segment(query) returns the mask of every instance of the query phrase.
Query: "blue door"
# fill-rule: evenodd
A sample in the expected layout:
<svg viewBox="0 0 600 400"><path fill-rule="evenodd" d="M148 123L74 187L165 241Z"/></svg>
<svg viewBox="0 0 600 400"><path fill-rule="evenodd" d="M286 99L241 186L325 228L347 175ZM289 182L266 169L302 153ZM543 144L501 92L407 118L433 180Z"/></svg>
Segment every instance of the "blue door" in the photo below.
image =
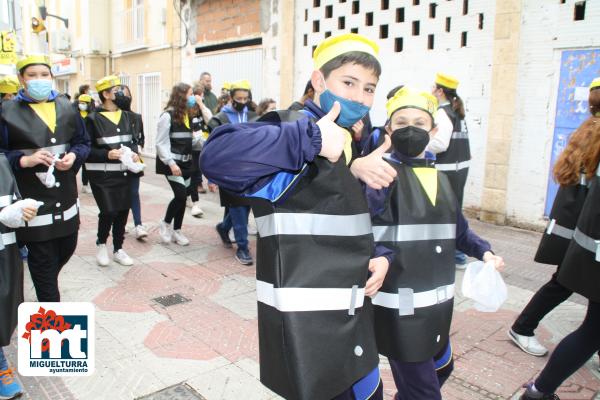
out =
<svg viewBox="0 0 600 400"><path fill-rule="evenodd" d="M589 49L585 50L571 50L562 52L559 87L558 91L554 134L548 180L548 185L544 215L549 216L558 187L553 178L553 168L558 157L568 142L571 133L575 130L590 116L588 106L589 85L593 79L600 76L600 49Z"/></svg>

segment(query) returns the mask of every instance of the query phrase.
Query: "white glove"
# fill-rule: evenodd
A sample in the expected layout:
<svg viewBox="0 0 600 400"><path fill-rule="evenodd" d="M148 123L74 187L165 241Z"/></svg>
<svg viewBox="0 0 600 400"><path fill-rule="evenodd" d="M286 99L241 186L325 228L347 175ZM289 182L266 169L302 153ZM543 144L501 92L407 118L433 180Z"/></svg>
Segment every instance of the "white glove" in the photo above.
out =
<svg viewBox="0 0 600 400"><path fill-rule="evenodd" d="M48 188L51 188L55 186L56 180L55 176L54 175L55 163L60 159L58 154L55 154L53 160L52 164L49 166L47 172L43 173L36 173L36 175L41 182Z"/></svg>
<svg viewBox="0 0 600 400"><path fill-rule="evenodd" d="M144 170L145 164L141 162L133 162L133 151L129 147L121 145L121 154L119 158L122 164L126 166L128 170L134 173L138 173Z"/></svg>
<svg viewBox="0 0 600 400"><path fill-rule="evenodd" d="M40 209L38 208L45 203L28 198L29 199L20 200L14 203L3 208L0 212L0 222L7 227L12 228L16 228L24 226L23 213L23 208L33 208Z"/></svg>

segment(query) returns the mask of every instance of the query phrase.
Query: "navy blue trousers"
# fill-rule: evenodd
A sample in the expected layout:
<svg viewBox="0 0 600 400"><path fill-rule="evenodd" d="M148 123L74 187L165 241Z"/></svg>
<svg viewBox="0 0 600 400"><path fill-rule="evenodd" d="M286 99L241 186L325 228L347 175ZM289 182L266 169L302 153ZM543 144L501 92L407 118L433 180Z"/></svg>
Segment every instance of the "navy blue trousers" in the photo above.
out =
<svg viewBox="0 0 600 400"><path fill-rule="evenodd" d="M398 391L394 400L442 400L440 389L440 384L437 376L433 359L423 362L402 362L388 358L396 387Z"/></svg>

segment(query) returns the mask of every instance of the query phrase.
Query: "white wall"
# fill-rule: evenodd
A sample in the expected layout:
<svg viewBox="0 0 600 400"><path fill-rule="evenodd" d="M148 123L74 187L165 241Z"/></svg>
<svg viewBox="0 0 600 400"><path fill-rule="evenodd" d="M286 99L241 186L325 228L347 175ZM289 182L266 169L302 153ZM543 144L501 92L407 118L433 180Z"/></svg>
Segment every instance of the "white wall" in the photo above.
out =
<svg viewBox="0 0 600 400"><path fill-rule="evenodd" d="M585 21L573 21L574 0L567 0L565 5L557 1L522 1L521 42L519 53L518 82L515 119L514 123L508 181L507 215L515 220L538 225L544 224L543 218L554 126L556 102L558 88L561 51L566 49L600 47L600 1L586 1Z"/></svg>
<svg viewBox="0 0 600 400"><path fill-rule="evenodd" d="M462 14L462 1L421 1L419 6L413 6L411 1L390 1L389 10L381 10L381 1L361 1L359 14L352 15L352 0L342 4L337 0L322 0L320 7L314 8L312 0L296 1L295 86L295 99L300 97L312 70L312 48L325 38L324 32L331 31L333 35L350 32L351 28L359 28L358 32L375 40L380 46L380 59L383 69L376 95L376 100L370 116L375 124L381 124L386 120L385 105L387 92L400 83L430 91L436 72L441 71L457 76L460 81L458 92L465 102L467 109L467 123L470 133L473 158L465 195L465 206L480 206L484 172L486 137L488 128L495 5L494 0L470 0L467 16ZM379 26L388 23L389 35L388 39L379 39ZM396 10L400 7L405 7L405 22L396 23ZM420 36L412 36L412 21L420 20ZM396 37L403 37L403 52L395 52L394 46ZM429 3L437 3L436 18L429 18ZM365 16L366 12L373 12L373 26L365 26ZM427 50L427 39L429 34L434 34L434 50ZM333 18L325 19L325 9L326 5L333 5ZM338 30L338 16L345 16L346 29ZM462 31L467 31L467 47L460 48ZM312 33L313 21L320 20L320 33ZM479 12L484 14L483 30L478 29ZM451 17L451 32L445 32L446 17ZM304 47L304 34L308 35L308 45ZM304 20L308 9L308 21Z"/></svg>

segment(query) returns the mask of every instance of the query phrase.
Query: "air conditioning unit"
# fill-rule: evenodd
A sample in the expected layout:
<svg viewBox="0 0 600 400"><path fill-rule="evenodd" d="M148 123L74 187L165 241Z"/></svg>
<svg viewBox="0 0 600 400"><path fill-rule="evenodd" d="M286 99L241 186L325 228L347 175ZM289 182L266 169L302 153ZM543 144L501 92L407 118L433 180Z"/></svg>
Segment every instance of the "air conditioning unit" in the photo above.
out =
<svg viewBox="0 0 600 400"><path fill-rule="evenodd" d="M51 44L54 51L61 52L67 52L71 50L71 42L70 35L68 30L63 28L56 31L50 33L51 37Z"/></svg>

